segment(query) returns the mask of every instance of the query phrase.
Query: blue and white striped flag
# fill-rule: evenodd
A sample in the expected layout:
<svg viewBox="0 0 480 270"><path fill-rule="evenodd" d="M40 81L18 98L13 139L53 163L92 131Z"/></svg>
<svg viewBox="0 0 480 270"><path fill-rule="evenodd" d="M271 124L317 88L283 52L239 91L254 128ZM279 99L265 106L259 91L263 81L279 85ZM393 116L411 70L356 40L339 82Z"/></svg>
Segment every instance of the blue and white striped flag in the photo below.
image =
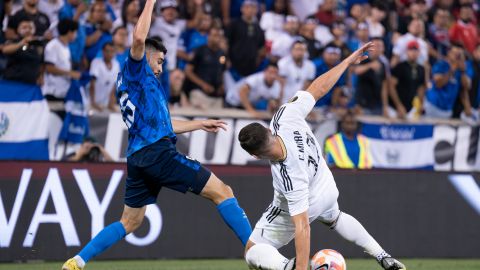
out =
<svg viewBox="0 0 480 270"><path fill-rule="evenodd" d="M405 125L366 123L362 123L362 133L370 140L370 150L373 162L373 167L378 168L417 169L433 169L434 163L434 154L433 125Z"/></svg>
<svg viewBox="0 0 480 270"><path fill-rule="evenodd" d="M49 110L48 105L42 94L40 87L36 85L3 80L0 80L0 159L5 160L48 160L48 128Z"/></svg>

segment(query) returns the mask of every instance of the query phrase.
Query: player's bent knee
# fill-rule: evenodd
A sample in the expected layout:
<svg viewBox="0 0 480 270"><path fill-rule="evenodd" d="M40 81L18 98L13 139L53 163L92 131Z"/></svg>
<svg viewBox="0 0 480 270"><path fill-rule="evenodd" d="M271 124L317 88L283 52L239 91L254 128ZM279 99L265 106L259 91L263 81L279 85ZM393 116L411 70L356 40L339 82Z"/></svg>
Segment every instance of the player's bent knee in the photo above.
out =
<svg viewBox="0 0 480 270"><path fill-rule="evenodd" d="M234 197L233 191L231 187L222 182L219 178L212 174L206 185L203 190L202 189L201 195L206 198L218 205L219 204L225 200Z"/></svg>
<svg viewBox="0 0 480 270"><path fill-rule="evenodd" d="M288 260L284 256L279 253L277 249L270 245L266 244L255 244L246 252L245 259L248 266L252 269L259 269L272 270L283 269L284 265Z"/></svg>

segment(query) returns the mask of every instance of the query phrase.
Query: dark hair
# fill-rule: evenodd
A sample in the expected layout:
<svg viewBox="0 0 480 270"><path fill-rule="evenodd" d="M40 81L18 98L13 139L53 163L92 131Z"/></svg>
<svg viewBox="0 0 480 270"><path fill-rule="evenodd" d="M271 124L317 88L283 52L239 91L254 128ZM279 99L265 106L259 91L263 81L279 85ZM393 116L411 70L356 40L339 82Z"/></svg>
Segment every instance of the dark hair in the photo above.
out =
<svg viewBox="0 0 480 270"><path fill-rule="evenodd" d="M293 49L293 47L297 44L301 44L306 45L306 40L302 37L297 37L294 41L291 46L291 49Z"/></svg>
<svg viewBox="0 0 480 270"><path fill-rule="evenodd" d="M163 44L161 40L155 37L151 37L153 38L147 38L145 41L145 48L148 49L153 49L164 53L165 55L167 52L167 50Z"/></svg>
<svg viewBox="0 0 480 270"><path fill-rule="evenodd" d="M267 128L260 124L255 122L246 126L240 130L238 137L241 147L250 154L257 155L262 154L266 151L266 147L268 146L269 137L270 133Z"/></svg>
<svg viewBox="0 0 480 270"><path fill-rule="evenodd" d="M128 29L124 26L122 25L117 27L113 30L112 35L113 36L121 29L125 29L126 30Z"/></svg>
<svg viewBox="0 0 480 270"><path fill-rule="evenodd" d="M111 41L104 43L102 47L102 51L103 50L108 46L110 46L114 47L114 45L112 41Z"/></svg>
<svg viewBox="0 0 480 270"><path fill-rule="evenodd" d="M275 67L273 68L279 69L278 65L276 64L278 63L272 62L268 62L267 66L264 68L266 69L270 67Z"/></svg>
<svg viewBox="0 0 480 270"><path fill-rule="evenodd" d="M66 35L68 32L72 32L78 30L78 24L77 22L70 19L63 19L58 22L57 28L60 36Z"/></svg>

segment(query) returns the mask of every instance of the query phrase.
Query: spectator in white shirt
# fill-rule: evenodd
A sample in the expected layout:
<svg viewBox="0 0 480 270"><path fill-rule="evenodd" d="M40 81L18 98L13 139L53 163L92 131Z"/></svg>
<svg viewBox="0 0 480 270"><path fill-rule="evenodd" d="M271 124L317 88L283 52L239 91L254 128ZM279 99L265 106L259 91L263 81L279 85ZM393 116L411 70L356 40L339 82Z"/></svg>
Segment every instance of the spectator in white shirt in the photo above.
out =
<svg viewBox="0 0 480 270"><path fill-rule="evenodd" d="M272 112L278 108L281 91L281 85L278 79L278 67L276 64L270 63L265 70L251 75L239 82L238 87L229 91L226 98L228 105L234 107L241 107L248 111L254 118L262 118L262 114L259 113L260 110L267 110Z"/></svg>
<svg viewBox="0 0 480 270"><path fill-rule="evenodd" d="M289 54L291 46L298 36L299 27L300 27L299 19L295 16L289 15L283 25L283 30L277 31L270 31L266 33L266 40L271 42L270 58L272 58L272 61L275 62L279 59Z"/></svg>
<svg viewBox="0 0 480 270"><path fill-rule="evenodd" d="M268 31L281 31L287 15L290 13L290 4L288 0L274 0L274 7L272 11L267 11L262 14L260 21L260 27L265 31L268 36Z"/></svg>
<svg viewBox="0 0 480 270"><path fill-rule="evenodd" d="M178 6L176 0L164 0L160 2L161 16L156 18L151 27L150 32L150 36L160 36L168 52L166 56L168 66L168 70L173 70L176 66L176 54L178 46L178 42L181 34L186 28L186 21L184 20L178 19Z"/></svg>
<svg viewBox="0 0 480 270"><path fill-rule="evenodd" d="M387 8L380 2L379 2L375 4L377 5L372 6L370 13L370 16L367 17L366 21L368 25L369 29L369 35L371 38L382 37L385 35L385 29L381 22L386 17L387 13Z"/></svg>
<svg viewBox="0 0 480 270"><path fill-rule="evenodd" d="M393 49L393 54L391 62L392 67L399 63L403 61L407 61L407 45L414 39L419 45L419 56L417 59L417 63L421 65L426 65L428 60L428 46L423 38L424 32L424 22L419 19L413 19L408 26L408 33L401 36L395 41Z"/></svg>
<svg viewBox="0 0 480 270"><path fill-rule="evenodd" d="M315 77L316 72L314 63L306 58L307 48L304 39L299 37L293 44L291 48L290 55L286 56L279 60L278 64L279 68L279 73L284 81L284 87L283 96L281 100L281 104L287 102L296 92L307 88Z"/></svg>
<svg viewBox="0 0 480 270"><path fill-rule="evenodd" d="M94 59L91 64L90 70L90 74L92 77L90 84L90 109L97 111L103 111L107 109L111 111L116 111L116 106L115 95L114 97L117 76L120 71L120 66L115 56L115 48L112 42L104 43L102 50L103 57Z"/></svg>
<svg viewBox="0 0 480 270"><path fill-rule="evenodd" d="M75 40L78 27L78 23L70 19L64 19L59 21L57 28L59 33L59 37L52 40L46 45L44 57L45 62L46 72L42 89L43 93L48 100L63 100L65 97L70 86L71 79L80 79L81 73L72 69L71 55L68 44Z"/></svg>

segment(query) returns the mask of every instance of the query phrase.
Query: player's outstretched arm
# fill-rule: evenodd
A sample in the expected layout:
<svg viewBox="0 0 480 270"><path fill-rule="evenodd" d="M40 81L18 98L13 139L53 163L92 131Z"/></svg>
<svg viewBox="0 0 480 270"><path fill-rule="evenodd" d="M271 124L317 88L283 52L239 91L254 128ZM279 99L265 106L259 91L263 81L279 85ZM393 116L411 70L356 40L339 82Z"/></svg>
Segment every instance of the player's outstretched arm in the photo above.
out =
<svg viewBox="0 0 480 270"><path fill-rule="evenodd" d="M130 52L132 58L136 60L140 60L144 57L145 47L145 41L147 37L150 28L152 17L153 10L156 0L146 0L145 6L139 18L134 30L133 35L133 39L132 46Z"/></svg>
<svg viewBox="0 0 480 270"><path fill-rule="evenodd" d="M322 75L316 78L310 85L306 90L317 100L327 94L329 90L333 87L341 76L349 66L360 63L362 61L368 58L365 53L374 49L373 47L373 43L369 42L354 52L340 63L330 70Z"/></svg>
<svg viewBox="0 0 480 270"><path fill-rule="evenodd" d="M217 132L221 129L226 130L226 124L224 121L211 119L205 120L194 120L190 121L178 120L172 119L173 130L175 134L179 134L193 131L198 130L203 130L209 132Z"/></svg>

